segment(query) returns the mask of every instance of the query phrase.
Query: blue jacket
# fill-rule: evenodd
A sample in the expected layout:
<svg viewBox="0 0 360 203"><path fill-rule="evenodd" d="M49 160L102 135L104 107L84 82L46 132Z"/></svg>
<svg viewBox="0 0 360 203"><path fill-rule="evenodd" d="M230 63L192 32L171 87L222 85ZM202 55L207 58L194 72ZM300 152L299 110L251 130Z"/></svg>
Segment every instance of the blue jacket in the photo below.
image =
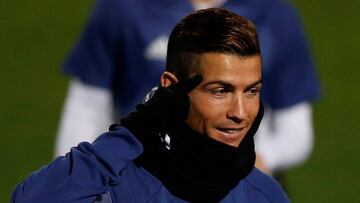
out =
<svg viewBox="0 0 360 203"><path fill-rule="evenodd" d="M141 143L125 128L120 127L113 131L108 132L102 135L92 144L85 142L81 143L64 156L59 157L49 164L32 173L26 180L17 186L11 197L11 203L90 203L151 202L161 203L170 202L187 202L172 195L159 180L144 169L136 166L133 161L136 158L142 153L143 149ZM226 203L238 202L241 203L287 203L289 200L276 181L254 168L251 173L234 188L229 193L221 202Z"/></svg>

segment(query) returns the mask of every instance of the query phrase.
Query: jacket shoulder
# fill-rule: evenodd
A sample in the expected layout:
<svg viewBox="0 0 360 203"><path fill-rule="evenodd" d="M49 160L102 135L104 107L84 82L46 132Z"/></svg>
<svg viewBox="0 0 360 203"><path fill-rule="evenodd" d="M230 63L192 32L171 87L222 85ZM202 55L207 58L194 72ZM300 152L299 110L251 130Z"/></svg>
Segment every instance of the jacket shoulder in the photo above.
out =
<svg viewBox="0 0 360 203"><path fill-rule="evenodd" d="M277 181L268 175L262 172L258 169L254 167L254 168L250 174L246 177L244 181L254 190L255 190L262 195L270 202L277 203L289 203L290 201L280 185Z"/></svg>

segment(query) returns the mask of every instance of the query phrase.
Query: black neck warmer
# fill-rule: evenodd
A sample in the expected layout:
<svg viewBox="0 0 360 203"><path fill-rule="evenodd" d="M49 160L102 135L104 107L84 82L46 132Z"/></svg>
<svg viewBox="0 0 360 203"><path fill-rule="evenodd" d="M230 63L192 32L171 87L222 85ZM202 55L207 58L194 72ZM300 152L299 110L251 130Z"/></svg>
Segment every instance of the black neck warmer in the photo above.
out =
<svg viewBox="0 0 360 203"><path fill-rule="evenodd" d="M144 149L143 154L134 162L139 166L144 168L159 179L172 194L182 199L192 202L218 202L224 198L239 182L250 173L254 166L255 160L254 142L253 137L258 128L263 115L263 107L261 103L258 115L253 124L241 143L237 148L225 144L212 139L205 135L199 134L185 125L180 129L166 131L166 135L170 137L170 149L167 149L162 138L165 132L161 132L148 134L135 135L143 145Z"/></svg>

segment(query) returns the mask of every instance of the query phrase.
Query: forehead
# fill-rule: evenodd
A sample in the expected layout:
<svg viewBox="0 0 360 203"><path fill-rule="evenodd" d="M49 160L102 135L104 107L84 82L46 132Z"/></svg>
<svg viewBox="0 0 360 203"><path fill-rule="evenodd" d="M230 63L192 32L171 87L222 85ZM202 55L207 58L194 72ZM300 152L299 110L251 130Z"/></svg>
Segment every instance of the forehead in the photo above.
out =
<svg viewBox="0 0 360 203"><path fill-rule="evenodd" d="M261 59L260 55L256 55L248 57L240 57L235 55L218 53L205 53L200 56L200 65L198 71L203 77L203 82L205 83L215 81L221 81L226 82L230 84L237 85L245 85L261 80Z"/></svg>

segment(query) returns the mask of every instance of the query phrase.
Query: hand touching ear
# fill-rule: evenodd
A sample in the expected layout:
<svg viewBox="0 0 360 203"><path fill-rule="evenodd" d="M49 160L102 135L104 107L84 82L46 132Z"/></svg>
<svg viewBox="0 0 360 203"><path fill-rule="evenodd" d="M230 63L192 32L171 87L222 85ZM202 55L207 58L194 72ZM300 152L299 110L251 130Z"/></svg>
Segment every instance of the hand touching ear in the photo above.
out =
<svg viewBox="0 0 360 203"><path fill-rule="evenodd" d="M202 82L202 76L196 75L191 78L187 79L166 87L159 86L155 91L151 93L147 101L144 103L137 105L136 110L121 120L121 124L130 130L131 132L136 134L140 129L148 131L165 131L183 125L187 118L190 105L189 98L187 94Z"/></svg>

